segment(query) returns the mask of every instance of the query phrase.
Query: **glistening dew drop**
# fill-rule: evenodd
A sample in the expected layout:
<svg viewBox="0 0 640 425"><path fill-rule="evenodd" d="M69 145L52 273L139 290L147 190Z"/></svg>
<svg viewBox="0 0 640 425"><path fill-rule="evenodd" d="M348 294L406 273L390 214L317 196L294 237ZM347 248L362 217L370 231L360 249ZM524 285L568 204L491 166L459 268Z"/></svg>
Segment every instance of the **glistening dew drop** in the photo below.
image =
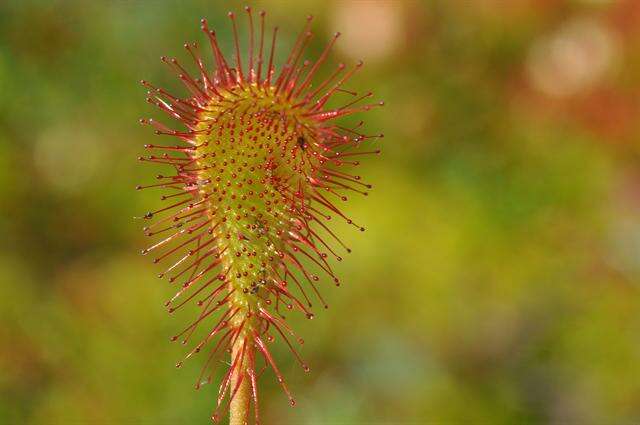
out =
<svg viewBox="0 0 640 425"><path fill-rule="evenodd" d="M143 80L149 101L179 123L175 130L154 119L141 119L140 123L154 127L157 135L178 139L176 144L145 144L151 154L138 160L168 165L169 173L156 176L155 184L139 185L137 189L163 189L162 206L144 215L146 236L155 238L153 243L141 252L166 265L160 275L178 288L176 294L165 303L170 313L190 303L199 311L194 321L172 339L187 344L198 327L206 327L207 335L190 350L184 359L200 354L205 362L195 387L211 382L219 364L229 365L219 385L213 420L218 422L224 410L230 410L230 424L248 423L251 405L255 423L259 423L257 378L270 367L293 406L295 402L267 346L275 338L283 341L306 372L310 370L294 346L304 342L285 322L284 311L297 310L311 320L316 304L327 307L319 289L328 282L340 285L330 265L331 258L341 262L341 251L350 251L331 229L331 223L340 219L363 231L341 208L348 195L364 196L371 187L355 172L362 158L379 153L375 140L383 136L362 134L363 121L352 127L338 124L341 117L363 112L384 103L367 103L373 93L358 94L343 88L362 66L362 61L352 66L337 63L324 79L315 78L340 34L336 33L315 61L302 57L312 34L310 30L312 20L310 16L281 69L274 65L278 28L265 35L265 11L256 18L247 6L248 50L241 54L236 15L230 13L235 49L230 58L223 55L215 33L203 18L201 26L212 52L214 70L207 69L197 43L184 45L197 70L194 77L176 58L160 58L177 74L188 94L180 98Z"/></svg>

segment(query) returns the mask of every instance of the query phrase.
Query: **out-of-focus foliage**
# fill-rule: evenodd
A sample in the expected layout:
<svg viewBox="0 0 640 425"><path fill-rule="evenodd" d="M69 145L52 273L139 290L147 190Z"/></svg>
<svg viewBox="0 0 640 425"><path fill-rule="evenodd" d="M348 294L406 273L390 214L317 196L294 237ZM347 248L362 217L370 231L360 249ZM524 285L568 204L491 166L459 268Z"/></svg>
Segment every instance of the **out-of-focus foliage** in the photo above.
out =
<svg viewBox="0 0 640 425"><path fill-rule="evenodd" d="M374 91L388 106L367 116L369 132L384 131L383 154L363 166L375 189L369 198L353 197L346 208L368 228L364 234L340 228L354 251L338 268L344 285L323 290L332 307L313 321L293 320L306 342L303 352L313 371L305 375L283 348L276 355L300 403L292 410L269 374L262 379L264 423L635 423L640 421L640 144L640 4L635 0L311 1L258 3L283 30L283 48L291 44L307 13L317 14L312 51L318 52L334 30L343 32L334 60L354 61L362 57L367 65L352 89ZM158 59L161 54L181 55L184 40L202 40L197 19L206 16L230 48L226 8L242 6L210 1L57 1L7 0L0 2L0 424L127 423L188 424L205 422L213 406L215 387L193 390L200 358L174 370L185 349L168 341L187 317L169 318L161 304L172 290L154 277L158 270L137 254L146 242L133 218L157 201L154 193L136 193L134 185L147 181L155 170L134 160L154 136L136 120L151 113L137 80L144 78L178 90L178 85Z"/></svg>

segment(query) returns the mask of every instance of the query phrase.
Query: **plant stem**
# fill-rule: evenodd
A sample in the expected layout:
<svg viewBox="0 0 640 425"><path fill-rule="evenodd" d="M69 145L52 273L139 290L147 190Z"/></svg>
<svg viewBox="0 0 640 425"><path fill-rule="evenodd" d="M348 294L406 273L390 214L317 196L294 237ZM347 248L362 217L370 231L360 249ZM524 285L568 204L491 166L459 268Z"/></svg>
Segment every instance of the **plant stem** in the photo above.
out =
<svg viewBox="0 0 640 425"><path fill-rule="evenodd" d="M238 381L243 377L237 392L232 400L230 404L230 416L229 425L248 425L249 417L250 393L250 383L249 378L246 372L246 360L238 365L231 378L230 389L231 393L235 389ZM233 360L241 351L243 347L243 342L242 338L237 338L232 348L231 359Z"/></svg>

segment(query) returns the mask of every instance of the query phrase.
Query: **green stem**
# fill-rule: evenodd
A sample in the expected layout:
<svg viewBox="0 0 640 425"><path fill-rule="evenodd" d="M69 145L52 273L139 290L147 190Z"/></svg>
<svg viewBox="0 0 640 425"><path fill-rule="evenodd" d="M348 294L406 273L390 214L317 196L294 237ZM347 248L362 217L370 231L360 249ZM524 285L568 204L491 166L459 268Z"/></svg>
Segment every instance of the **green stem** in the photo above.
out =
<svg viewBox="0 0 640 425"><path fill-rule="evenodd" d="M246 361L238 365L232 376L230 386L231 392L235 388L239 379L243 377L239 388L230 405L230 425L248 425L249 421L250 389L250 383L248 374L246 372ZM242 338L237 338L232 348L231 359L233 360L236 356L242 350L243 342Z"/></svg>

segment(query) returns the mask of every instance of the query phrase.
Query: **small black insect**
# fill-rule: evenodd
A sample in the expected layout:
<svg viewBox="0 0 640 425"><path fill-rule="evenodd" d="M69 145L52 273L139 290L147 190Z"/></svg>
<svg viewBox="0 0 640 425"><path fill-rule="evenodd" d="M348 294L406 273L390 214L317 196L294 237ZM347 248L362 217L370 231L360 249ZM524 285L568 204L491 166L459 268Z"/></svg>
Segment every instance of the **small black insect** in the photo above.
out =
<svg viewBox="0 0 640 425"><path fill-rule="evenodd" d="M297 143L299 147L303 150L307 149L306 148L306 142L303 136L299 136L297 139Z"/></svg>

